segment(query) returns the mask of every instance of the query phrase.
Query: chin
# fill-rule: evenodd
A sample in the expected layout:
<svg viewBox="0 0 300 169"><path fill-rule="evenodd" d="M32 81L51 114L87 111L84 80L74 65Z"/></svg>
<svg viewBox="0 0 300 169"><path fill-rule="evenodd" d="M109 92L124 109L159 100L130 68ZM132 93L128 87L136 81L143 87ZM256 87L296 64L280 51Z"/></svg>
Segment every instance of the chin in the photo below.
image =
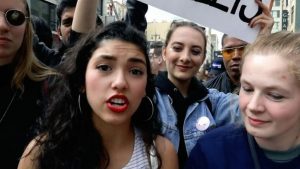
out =
<svg viewBox="0 0 300 169"><path fill-rule="evenodd" d="M254 127L246 123L245 124L245 125L247 132L251 135L255 137L261 138L266 137L266 133L265 129L259 128Z"/></svg>

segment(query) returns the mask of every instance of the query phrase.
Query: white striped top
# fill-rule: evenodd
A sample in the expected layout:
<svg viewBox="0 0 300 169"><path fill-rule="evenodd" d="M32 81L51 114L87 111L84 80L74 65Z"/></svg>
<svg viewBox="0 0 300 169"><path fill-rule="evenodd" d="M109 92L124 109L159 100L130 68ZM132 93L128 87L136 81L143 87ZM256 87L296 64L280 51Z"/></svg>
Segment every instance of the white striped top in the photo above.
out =
<svg viewBox="0 0 300 169"><path fill-rule="evenodd" d="M141 134L136 128L135 131L135 139L134 148L132 156L130 160L127 164L123 169L151 169L149 161L147 157L146 148L143 140L141 136ZM151 164L152 162L152 157L151 159Z"/></svg>

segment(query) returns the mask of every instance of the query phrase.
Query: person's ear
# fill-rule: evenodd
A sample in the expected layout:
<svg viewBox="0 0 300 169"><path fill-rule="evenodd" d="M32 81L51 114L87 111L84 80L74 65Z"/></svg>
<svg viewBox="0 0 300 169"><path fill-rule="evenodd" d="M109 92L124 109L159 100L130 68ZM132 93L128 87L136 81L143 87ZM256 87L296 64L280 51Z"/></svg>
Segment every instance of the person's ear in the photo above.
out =
<svg viewBox="0 0 300 169"><path fill-rule="evenodd" d="M162 57L165 62L166 60L166 49L167 51L166 47L163 47L162 50Z"/></svg>
<svg viewBox="0 0 300 169"><path fill-rule="evenodd" d="M62 40L62 35L60 26L57 27L57 32L59 36L60 40Z"/></svg>
<svg viewBox="0 0 300 169"><path fill-rule="evenodd" d="M160 64L164 61L163 60L162 56L159 56L158 60L158 64Z"/></svg>

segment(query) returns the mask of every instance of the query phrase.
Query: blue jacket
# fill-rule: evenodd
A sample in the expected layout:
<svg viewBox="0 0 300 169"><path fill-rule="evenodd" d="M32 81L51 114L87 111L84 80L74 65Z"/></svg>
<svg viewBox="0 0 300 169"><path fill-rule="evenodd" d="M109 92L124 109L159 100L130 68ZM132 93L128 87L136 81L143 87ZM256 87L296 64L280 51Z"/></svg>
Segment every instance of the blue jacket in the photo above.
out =
<svg viewBox="0 0 300 169"><path fill-rule="evenodd" d="M235 125L227 125L229 126L219 128L209 133L203 137L201 137L192 151L186 164L186 169L255 169L254 165L254 161L251 154L249 145L247 137L247 133L244 127L239 126ZM257 144L254 139L254 148L256 152L259 166L260 166L260 169L300 169L300 156L297 157L288 162L275 162L265 156L264 152Z"/></svg>
<svg viewBox="0 0 300 169"><path fill-rule="evenodd" d="M213 128L236 122L241 120L238 103L238 96L234 94L225 94L214 89L207 89L200 84L200 89L195 88L192 92L195 92L192 94L198 95L198 99L188 105L186 113L184 118L183 125L183 133L184 141L187 153L189 154L199 138ZM166 75L162 76L160 73L159 78L159 84L157 84L155 96L156 98L156 103L159 113L159 119L162 124L162 134L170 140L173 144L176 150L178 151L180 140L180 132L177 125L177 119L178 115L173 106L173 98L172 97L167 90L172 91L177 89L170 89L170 87L165 87L167 88L163 90L162 83L168 83L165 81L168 81ZM207 98L211 104L211 108L212 112L210 112L210 106L207 105ZM196 85L198 83L193 83Z"/></svg>

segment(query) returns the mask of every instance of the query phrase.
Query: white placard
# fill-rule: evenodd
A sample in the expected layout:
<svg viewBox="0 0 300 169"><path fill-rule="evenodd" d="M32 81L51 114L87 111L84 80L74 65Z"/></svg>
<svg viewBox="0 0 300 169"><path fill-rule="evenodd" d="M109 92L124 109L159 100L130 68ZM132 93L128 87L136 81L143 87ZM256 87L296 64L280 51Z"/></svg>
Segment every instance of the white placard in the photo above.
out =
<svg viewBox="0 0 300 169"><path fill-rule="evenodd" d="M251 28L248 25L250 18L254 17L258 13L259 9L258 5L256 4L254 0L140 0L140 1L150 5L187 19L197 23L217 30L243 40L250 43L254 41L259 31L259 27ZM265 4L269 2L269 0L262 0Z"/></svg>

